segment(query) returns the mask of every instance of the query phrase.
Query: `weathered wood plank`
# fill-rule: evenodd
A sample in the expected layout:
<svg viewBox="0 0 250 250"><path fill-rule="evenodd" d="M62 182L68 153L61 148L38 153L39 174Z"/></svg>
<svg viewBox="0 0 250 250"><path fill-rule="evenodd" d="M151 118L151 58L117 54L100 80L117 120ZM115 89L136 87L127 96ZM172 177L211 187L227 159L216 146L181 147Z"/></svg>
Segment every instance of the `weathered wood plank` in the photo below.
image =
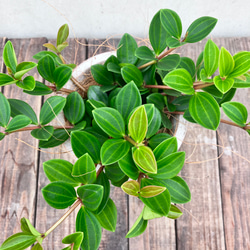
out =
<svg viewBox="0 0 250 250"><path fill-rule="evenodd" d="M181 173L181 175L187 182L190 188L192 196L192 201L189 203L184 205L183 216L176 221L177 229L177 248L181 250L186 249L225 249L223 226L221 200L221 196L219 172L217 156L216 139L216 132L207 130L198 125L187 123L188 129L186 137L180 150L185 151L188 164L186 163ZM184 46L175 52L179 52L181 56L187 56L195 60L203 49L206 41L203 42ZM191 164L191 162L196 162L198 161L205 161L198 164ZM193 152L196 143L197 144L194 153ZM206 162L207 159L211 160Z"/></svg>
<svg viewBox="0 0 250 250"><path fill-rule="evenodd" d="M38 194L37 201L36 222L37 228L42 232L47 231L68 209L57 210L49 206L45 201L40 190L50 182L45 175L43 169L43 162L47 161L51 159L64 159L70 162L74 163L76 159L72 152L62 153L67 151L64 144L55 148L47 149L42 149L43 151L40 156L39 167ZM69 234L75 232L75 218L77 214L78 210L77 208L69 217L44 240L43 245L44 249L61 249L66 246L61 243L62 239ZM73 39L69 39L70 46L66 48L63 55L68 63L74 63L78 64L84 60L86 56L86 50L84 46L79 46ZM56 119L53 121L53 125L61 125ZM80 39L80 43L85 43L85 39ZM55 43L55 41L53 40L49 42Z"/></svg>
<svg viewBox="0 0 250 250"><path fill-rule="evenodd" d="M20 224L19 222L22 217L26 217L34 224L34 217L36 198L36 184L38 151L36 150L37 142L28 132L22 132L20 133L14 133L5 137L0 143L1 147L0 154L0 160L1 164L0 173L1 187L0 185L1 200L1 204L0 208L1 212L0 223L0 229L2 233L0 235L0 242L1 242L12 234L20 231ZM34 61L32 55L38 52L41 48L41 44L46 42L46 38L39 38L35 39L15 39L11 40L14 46L17 56L18 62L25 61ZM23 93L21 89L14 85L4 86L4 93L7 98L14 98L21 99L29 103L37 114L40 109L41 103L41 98L28 95L28 94ZM34 75L37 80L39 75L33 71L29 75ZM26 145L22 142L17 140L23 140L31 146Z"/></svg>
<svg viewBox="0 0 250 250"><path fill-rule="evenodd" d="M250 167L250 159L249 154L250 144L249 135L243 130L225 124L221 124L218 129L219 134L218 139L219 144L225 147L224 155L219 159L221 180L222 198L224 220L225 236L226 245L227 249L238 249L236 250L250 249ZM224 38L219 39L214 39L219 46L223 46L229 50L232 55L241 50L245 50L250 51L250 38ZM250 113L250 89L238 89L235 96L232 101L238 101L244 104ZM223 113L222 118L229 120ZM223 148L219 148L220 153L223 153Z"/></svg>

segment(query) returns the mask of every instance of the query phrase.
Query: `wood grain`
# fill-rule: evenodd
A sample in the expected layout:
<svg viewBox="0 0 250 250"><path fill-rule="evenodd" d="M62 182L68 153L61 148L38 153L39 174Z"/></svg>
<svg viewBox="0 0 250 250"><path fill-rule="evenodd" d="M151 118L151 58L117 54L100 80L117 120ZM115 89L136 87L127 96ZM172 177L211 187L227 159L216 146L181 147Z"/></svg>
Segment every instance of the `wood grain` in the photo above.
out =
<svg viewBox="0 0 250 250"><path fill-rule="evenodd" d="M0 243L2 241L12 234L20 231L20 227L19 222L22 217L26 217L34 224L34 216L36 200L36 188L37 166L38 155L37 146L37 141L27 132L22 132L20 133L14 133L5 137L0 143L1 147L0 154L0 177L1 183L0 187L1 199L1 206L0 229L2 233L0 235ZM41 44L46 42L46 38L39 38L35 39L15 39L11 40L16 52L18 62L25 61L34 61L32 56L41 49ZM41 102L41 98L33 96L23 93L21 89L14 85L4 86L4 93L7 98L17 98L27 102L32 106L36 113L40 110ZM38 74L33 71L29 73L39 80ZM17 140L23 140L31 146L26 145L22 142Z"/></svg>

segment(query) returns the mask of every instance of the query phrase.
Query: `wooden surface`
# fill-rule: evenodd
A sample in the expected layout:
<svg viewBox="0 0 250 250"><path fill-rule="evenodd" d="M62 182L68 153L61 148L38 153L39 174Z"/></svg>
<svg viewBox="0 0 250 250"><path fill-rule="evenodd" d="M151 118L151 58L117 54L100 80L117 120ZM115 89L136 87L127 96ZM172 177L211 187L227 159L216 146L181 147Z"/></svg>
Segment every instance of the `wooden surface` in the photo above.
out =
<svg viewBox="0 0 250 250"><path fill-rule="evenodd" d="M209 131L197 125L187 123L188 131L181 149L186 152L186 163L180 174L187 182L192 194L192 202L179 206L184 215L176 221L165 218L156 219L148 222L148 227L143 235L130 239L125 238L126 233L133 224L141 211L143 205L135 198L126 196L118 187L112 187L111 196L118 208L118 220L117 229L115 233L104 230L100 250L132 250L136 249L145 250L151 250L216 249L220 250L229 249L240 250L250 249L250 158L248 152L250 144L250 139L246 132L221 123L217 131ZM28 132L10 135L0 142L0 182L0 214L0 244L10 235L19 231L19 219L24 216L29 218L39 231L46 231L66 210L56 210L48 206L44 201L40 189L49 183L43 172L42 163L53 158L58 158L75 161L71 153L64 154L66 150L63 146L42 151L37 150L38 143ZM80 44L71 39L69 47L64 55L67 61L78 64L92 55L113 49L117 46L118 40L114 39L108 41L102 40L91 40L79 39ZM23 60L32 60L32 55L41 50L43 43L47 42L47 38L38 38L34 39L12 39L19 62ZM62 238L68 234L74 232L74 221L77 211L76 211L44 241L44 249L60 249L64 246L61 242ZM21 98L29 103L33 107L37 114L44 100L39 97L34 97L24 94L16 86L6 86L0 90L9 98ZM240 50L250 50L250 38L217 38L213 40L219 45L226 48L233 54ZM186 45L175 51L183 56L188 56L195 60L204 47L205 41L197 44ZM240 89L233 100L244 103L250 113L250 90ZM2 62L2 51L6 38L0 38L0 71L5 72ZM25 145L23 141L32 146ZM31 72L37 77L37 73Z"/></svg>

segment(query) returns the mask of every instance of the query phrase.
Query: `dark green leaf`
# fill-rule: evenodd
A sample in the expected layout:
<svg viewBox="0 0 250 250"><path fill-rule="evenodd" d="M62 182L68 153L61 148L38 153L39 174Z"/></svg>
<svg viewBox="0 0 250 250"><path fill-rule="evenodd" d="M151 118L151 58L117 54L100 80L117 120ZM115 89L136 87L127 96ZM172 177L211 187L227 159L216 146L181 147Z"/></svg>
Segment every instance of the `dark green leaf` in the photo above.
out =
<svg viewBox="0 0 250 250"><path fill-rule="evenodd" d="M142 212L132 227L129 231L126 236L126 238L130 238L138 236L142 234L146 229L148 221L143 219L143 212Z"/></svg>
<svg viewBox="0 0 250 250"><path fill-rule="evenodd" d="M178 146L176 137L171 137L161 142L153 151L154 154L157 161L158 161L173 153L177 152Z"/></svg>
<svg viewBox="0 0 250 250"><path fill-rule="evenodd" d="M204 57L203 55L204 61L204 66L208 77L212 76L217 69L219 64L219 49L217 45L210 39L209 39L206 44L204 50Z"/></svg>
<svg viewBox="0 0 250 250"><path fill-rule="evenodd" d="M184 113L183 118L192 123L197 123L192 117L189 111L189 109L187 109Z"/></svg>
<svg viewBox="0 0 250 250"><path fill-rule="evenodd" d="M50 51L41 51L39 52L33 56L34 59L39 60L45 56L49 55L50 56L54 59L56 64L59 65L61 65L63 63L59 57L57 56L58 55Z"/></svg>
<svg viewBox="0 0 250 250"><path fill-rule="evenodd" d="M3 59L6 66L11 69L12 73L15 73L16 71L17 61L15 52L12 44L11 41L7 41L7 42L4 47L3 52Z"/></svg>
<svg viewBox="0 0 250 250"><path fill-rule="evenodd" d="M92 100L87 100L86 105L86 110L90 117L93 118L93 116L92 111L97 108L106 107L106 103L105 105L103 102Z"/></svg>
<svg viewBox="0 0 250 250"><path fill-rule="evenodd" d="M223 94L218 89L215 85L210 85L212 86L209 86L201 89L204 91L210 94L215 97L220 98L222 98ZM216 76L214 79L215 81Z"/></svg>
<svg viewBox="0 0 250 250"><path fill-rule="evenodd" d="M231 89L220 98L216 98L217 103L221 106L222 103L226 102L231 101L234 96L236 92L236 88L233 88Z"/></svg>
<svg viewBox="0 0 250 250"><path fill-rule="evenodd" d="M152 50L151 50L146 46L142 46L136 49L138 50L136 50L135 54L139 59L151 61L152 60L156 60L155 56Z"/></svg>
<svg viewBox="0 0 250 250"><path fill-rule="evenodd" d="M23 76L25 74L35 67L37 66L37 64L33 62L21 62L21 63L17 65L16 69L16 73L14 74L14 78L17 79L19 79L20 80Z"/></svg>
<svg viewBox="0 0 250 250"><path fill-rule="evenodd" d="M134 81L134 82L138 87L142 86L143 82L143 76L141 72L136 66L132 64L129 64L121 68L121 73L123 78L126 83L128 83L132 81Z"/></svg>
<svg viewBox="0 0 250 250"><path fill-rule="evenodd" d="M120 180L116 182L115 181L111 181L112 185L117 187L121 187L122 184L127 181L129 177L125 175L124 176L121 180Z"/></svg>
<svg viewBox="0 0 250 250"><path fill-rule="evenodd" d="M150 124L149 124L146 136L147 139L154 135L156 134L154 133L157 133L160 128L162 120L160 111L156 108L154 106L154 115Z"/></svg>
<svg viewBox="0 0 250 250"><path fill-rule="evenodd" d="M226 77L233 71L235 63L234 64L234 60L231 54L223 47L222 47L220 51L219 58L219 69L220 77Z"/></svg>
<svg viewBox="0 0 250 250"><path fill-rule="evenodd" d="M183 213L175 206L171 204L170 210L168 215L167 216L168 218L173 219L178 219Z"/></svg>
<svg viewBox="0 0 250 250"><path fill-rule="evenodd" d="M137 197L139 196L140 186L140 185L137 181L133 180L129 180L129 181L123 183L121 187L124 192L129 195L131 195Z"/></svg>
<svg viewBox="0 0 250 250"><path fill-rule="evenodd" d="M147 103L151 103L155 105L155 107L159 109L159 110L163 110L163 109L165 106L164 96L159 93L153 93L149 95L148 95L146 99L147 99Z"/></svg>
<svg viewBox="0 0 250 250"><path fill-rule="evenodd" d="M67 40L69 33L69 28L67 24L65 24L61 26L58 32L57 37L57 46L63 43Z"/></svg>
<svg viewBox="0 0 250 250"><path fill-rule="evenodd" d="M172 129L172 124L170 120L166 114L162 112L161 111L161 116L162 124L165 128L170 129Z"/></svg>
<svg viewBox="0 0 250 250"><path fill-rule="evenodd" d="M100 88L102 87L94 85L92 86L90 86L87 93L88 99L91 100L99 101L105 103L107 106L108 104L108 95L106 93L102 92Z"/></svg>
<svg viewBox="0 0 250 250"><path fill-rule="evenodd" d="M54 73L56 66L55 67L55 62L52 56L48 55L44 55L38 62L38 64L37 69L40 75L46 80L52 83L54 82Z"/></svg>
<svg viewBox="0 0 250 250"><path fill-rule="evenodd" d="M120 168L118 164L119 163L114 163L116 164L110 164L112 165L105 166L105 174L109 180L113 183L117 183L121 181L126 177L124 173Z"/></svg>
<svg viewBox="0 0 250 250"><path fill-rule="evenodd" d="M219 76L215 76L214 79L214 83L216 87L220 92L224 94L230 90L233 86L234 82L234 79L232 78L226 77L228 78L224 79Z"/></svg>
<svg viewBox="0 0 250 250"><path fill-rule="evenodd" d="M121 69L119 65L118 66L119 63L118 61L118 64L117 64L113 62L109 62L107 65L107 67L108 71L119 74L121 74Z"/></svg>
<svg viewBox="0 0 250 250"><path fill-rule="evenodd" d="M236 53L233 57L235 63L233 71L230 73L229 77L233 77L232 78L243 75L244 74L248 71L249 71L250 67L250 52L246 51L243 51Z"/></svg>
<svg viewBox="0 0 250 250"><path fill-rule="evenodd" d="M23 92L24 92L31 95L44 95L51 94L53 92L49 87L44 84L40 82L36 81L35 84L35 88L31 91L24 90Z"/></svg>
<svg viewBox="0 0 250 250"><path fill-rule="evenodd" d="M53 135L48 141L39 141L39 147L42 148L50 148L55 147L62 144L63 143L69 138L69 136L68 132L63 129L55 129Z"/></svg>
<svg viewBox="0 0 250 250"><path fill-rule="evenodd" d="M64 65L57 67L53 73L53 77L57 90L59 90L68 82L71 77L72 73L72 68L71 68L67 66Z"/></svg>
<svg viewBox="0 0 250 250"><path fill-rule="evenodd" d="M182 68L187 70L190 74L194 82L195 79L195 76L196 72L195 65L194 61L191 58L187 57L181 57L180 64L179 62L178 68Z"/></svg>
<svg viewBox="0 0 250 250"><path fill-rule="evenodd" d="M52 207L58 209L64 209L72 205L77 199L76 193L74 188L69 184L65 182L59 181L58 181L50 183L41 190L44 198L47 203Z"/></svg>
<svg viewBox="0 0 250 250"><path fill-rule="evenodd" d="M155 135L148 141L149 146L154 150L160 143L172 137L169 134L165 133L160 133Z"/></svg>
<svg viewBox="0 0 250 250"><path fill-rule="evenodd" d="M28 76L24 78L23 81L19 81L15 84L19 87L27 91L31 91L35 88L36 84L35 80L33 76Z"/></svg>
<svg viewBox="0 0 250 250"><path fill-rule="evenodd" d="M96 82L102 85L112 85L114 81L112 73L107 70L106 66L100 64L96 64L96 65L91 66L91 73Z"/></svg>
<svg viewBox="0 0 250 250"><path fill-rule="evenodd" d="M32 123L31 119L28 117L24 115L18 115L16 116L11 120L7 126L5 131L8 132L12 132L14 131L25 127Z"/></svg>
<svg viewBox="0 0 250 250"><path fill-rule="evenodd" d="M189 105L189 103L191 96L185 95L178 97L173 100L172 103L173 104L176 106L176 111L186 111L184 110L188 109Z"/></svg>
<svg viewBox="0 0 250 250"><path fill-rule="evenodd" d="M173 55L168 55L168 56L161 59L157 62L156 67L156 68L161 70L168 71L175 69L179 65L180 61L180 56L177 54L171 54Z"/></svg>
<svg viewBox="0 0 250 250"><path fill-rule="evenodd" d="M67 236L63 238L62 243L66 244L70 244L73 245L73 248L70 247L70 250L77 250L79 249L81 244L84 237L84 233L82 232L75 232L75 233L68 235Z"/></svg>

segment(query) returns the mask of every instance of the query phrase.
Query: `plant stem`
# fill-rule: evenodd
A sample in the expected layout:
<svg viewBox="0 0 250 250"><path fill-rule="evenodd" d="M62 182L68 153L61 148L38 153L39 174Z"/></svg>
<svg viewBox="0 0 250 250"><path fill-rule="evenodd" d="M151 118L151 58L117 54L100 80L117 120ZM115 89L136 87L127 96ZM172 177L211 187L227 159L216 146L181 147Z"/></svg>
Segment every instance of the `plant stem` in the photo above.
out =
<svg viewBox="0 0 250 250"><path fill-rule="evenodd" d="M165 89L172 90L172 88L168 86L162 85L144 85L144 88L152 88L161 89Z"/></svg>
<svg viewBox="0 0 250 250"><path fill-rule="evenodd" d="M126 140L132 144L132 145L137 146L137 144L134 140L129 137L130 136L125 135L124 138Z"/></svg>
<svg viewBox="0 0 250 250"><path fill-rule="evenodd" d="M48 87L52 90L56 92L59 91L64 92L69 94L76 91L73 90L67 89L66 88L62 88L59 90L56 89L56 86L51 86L45 85Z"/></svg>
<svg viewBox="0 0 250 250"><path fill-rule="evenodd" d="M80 198L78 198L78 199L66 213L51 227L44 233L44 238L48 235L59 225L75 210L81 203L82 205L82 202Z"/></svg>
<svg viewBox="0 0 250 250"><path fill-rule="evenodd" d="M151 65L155 64L157 61L155 60L153 60L149 62L144 64L144 65L139 66L138 69L142 69Z"/></svg>
<svg viewBox="0 0 250 250"><path fill-rule="evenodd" d="M71 77L72 82L80 89L85 92L87 92L86 88L85 88L73 77Z"/></svg>
<svg viewBox="0 0 250 250"><path fill-rule="evenodd" d="M96 176L97 179L98 177L103 170L105 166L102 165L98 170Z"/></svg>
<svg viewBox="0 0 250 250"><path fill-rule="evenodd" d="M212 83L204 83L194 86L194 88L195 90L204 88L210 86L214 85L213 81Z"/></svg>
<svg viewBox="0 0 250 250"><path fill-rule="evenodd" d="M176 49L177 48L172 48L170 49L158 56L158 60L159 60L166 56Z"/></svg>

